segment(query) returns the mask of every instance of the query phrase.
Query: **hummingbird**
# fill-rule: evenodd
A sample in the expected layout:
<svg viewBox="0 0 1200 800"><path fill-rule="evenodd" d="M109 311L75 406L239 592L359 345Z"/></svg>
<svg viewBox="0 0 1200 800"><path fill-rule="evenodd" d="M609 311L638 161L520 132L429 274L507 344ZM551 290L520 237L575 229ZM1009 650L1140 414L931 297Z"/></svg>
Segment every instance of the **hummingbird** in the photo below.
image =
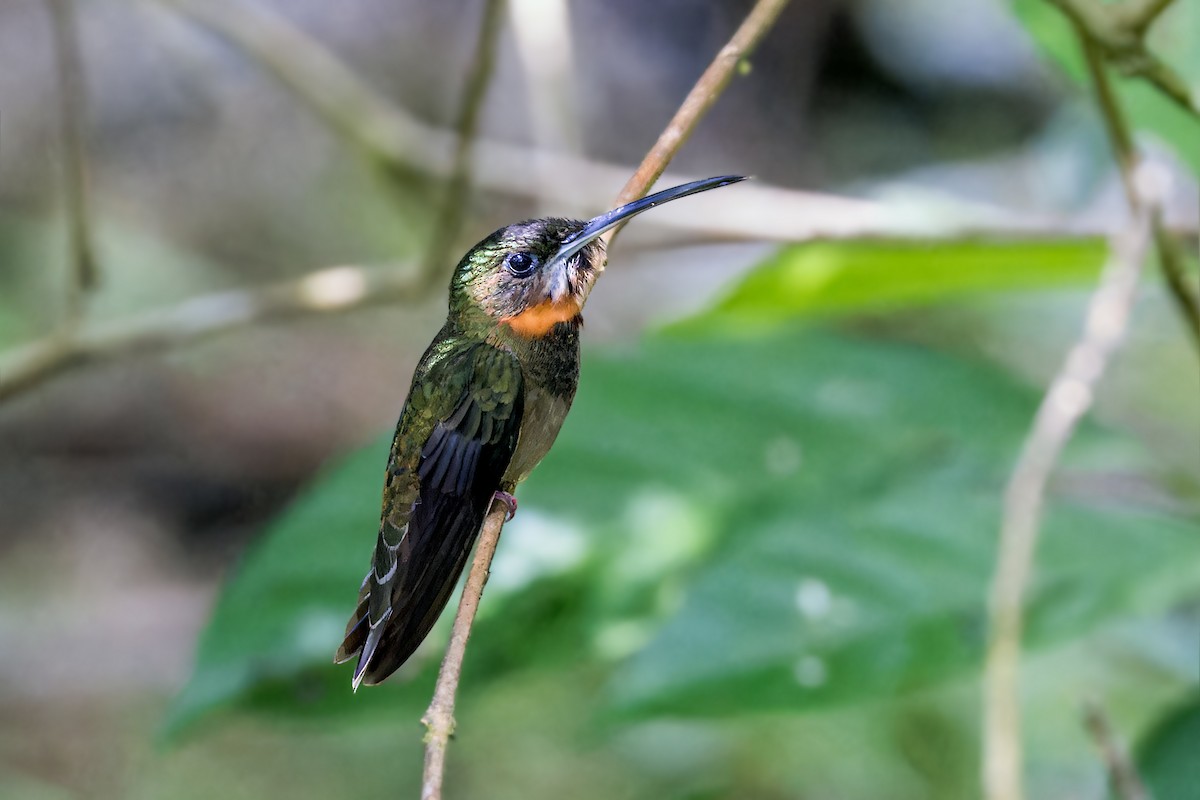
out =
<svg viewBox="0 0 1200 800"><path fill-rule="evenodd" d="M673 200L745 180L743 176L719 176L670 188L629 203L587 221L559 218L532 219L499 229L473 247L458 264L450 281L448 318L419 361L393 439L385 471L380 527L372 559L335 661L341 664L357 657L351 686L378 684L400 667L421 644L448 602L493 501L506 503L510 519L517 506L512 493L549 451L568 413L579 382L581 307L606 257L602 234L643 211Z"/></svg>

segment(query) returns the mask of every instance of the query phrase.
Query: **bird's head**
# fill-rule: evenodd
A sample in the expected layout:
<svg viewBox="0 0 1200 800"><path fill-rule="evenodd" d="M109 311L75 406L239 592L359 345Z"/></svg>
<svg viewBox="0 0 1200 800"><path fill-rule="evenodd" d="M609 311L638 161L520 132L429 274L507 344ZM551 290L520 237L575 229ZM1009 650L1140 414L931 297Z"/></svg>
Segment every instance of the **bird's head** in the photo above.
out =
<svg viewBox="0 0 1200 800"><path fill-rule="evenodd" d="M471 249L456 268L450 287L451 312L481 311L493 321L507 325L520 336L535 337L548 333L557 323L571 321L579 315L596 273L603 267L605 256L602 235L636 214L675 199L745 180L740 176L719 176L674 187L632 202L587 221L556 218L535 219L511 225L496 231Z"/></svg>

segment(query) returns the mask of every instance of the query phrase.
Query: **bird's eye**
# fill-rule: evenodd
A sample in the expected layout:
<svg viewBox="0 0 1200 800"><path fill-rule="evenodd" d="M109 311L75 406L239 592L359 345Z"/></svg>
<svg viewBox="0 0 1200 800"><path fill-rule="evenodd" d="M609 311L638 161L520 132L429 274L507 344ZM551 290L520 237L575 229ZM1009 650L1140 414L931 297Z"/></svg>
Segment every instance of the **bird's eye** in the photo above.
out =
<svg viewBox="0 0 1200 800"><path fill-rule="evenodd" d="M514 276L525 276L530 274L534 269L537 263L535 257L528 253L522 252L517 252L507 256L505 260L505 266Z"/></svg>

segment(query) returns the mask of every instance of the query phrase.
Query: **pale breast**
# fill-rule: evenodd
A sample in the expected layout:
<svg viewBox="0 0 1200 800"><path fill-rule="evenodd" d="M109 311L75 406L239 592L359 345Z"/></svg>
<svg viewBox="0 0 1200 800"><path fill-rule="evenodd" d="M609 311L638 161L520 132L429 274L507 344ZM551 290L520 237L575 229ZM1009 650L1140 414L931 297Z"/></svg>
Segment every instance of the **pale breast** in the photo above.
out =
<svg viewBox="0 0 1200 800"><path fill-rule="evenodd" d="M527 386L525 395L521 429L516 450L503 479L505 484L515 484L524 480L544 457L554 442L570 408L570 400L547 391L537 386Z"/></svg>

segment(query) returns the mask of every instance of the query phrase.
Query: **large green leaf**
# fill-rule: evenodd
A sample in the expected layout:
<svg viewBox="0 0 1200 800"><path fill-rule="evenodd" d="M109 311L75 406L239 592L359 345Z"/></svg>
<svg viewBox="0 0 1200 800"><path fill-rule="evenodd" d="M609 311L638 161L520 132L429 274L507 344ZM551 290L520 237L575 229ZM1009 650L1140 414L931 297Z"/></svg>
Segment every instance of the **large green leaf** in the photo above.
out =
<svg viewBox="0 0 1200 800"><path fill-rule="evenodd" d="M706 400L726 398L724 431L714 440L707 431L695 436L698 449L715 440L719 451L706 460L698 451L684 450L682 479L710 498L720 477L738 482L724 510L719 546L693 581L682 609L615 677L612 690L620 707L653 713L702 714L763 709L804 708L889 694L926 685L978 662L982 650L984 594L992 566L1003 484L1032 413L1035 398L990 371L915 350L809 336L736 344L708 340L658 344L651 359L660 364L659 394L693 397L706 370L723 376L719 387L702 392ZM1085 427L1064 462L1073 491L1051 502L1030 613L1030 640L1033 645L1077 634L1110 615L1151 608L1187 589L1200 565L1200 537L1193 522L1127 508L1107 499L1113 468L1125 461L1112 437ZM770 469L779 440L804 457L794 473ZM715 471L704 483L689 474L703 466Z"/></svg>
<svg viewBox="0 0 1200 800"><path fill-rule="evenodd" d="M504 580L500 566L472 644L471 679L481 685L508 670L565 658L601 660L636 651L672 612L663 630L616 675L614 696L626 711L704 713L849 702L929 684L979 660L985 587L998 521L998 497L1038 398L993 370L918 349L783 327L765 335L658 335L631 349L588 353L576 406L552 453L522 490L522 513L506 533L500 556L515 547L528 565L567 543L579 551L537 580ZM379 442L318 482L275 526L231 581L201 642L195 675L175 708L174 721L182 724L214 706L239 701L265 707L333 711L379 707L381 698L425 698L432 659L413 668L423 681L383 688L351 704L347 671L328 664L372 547L385 443ZM1108 485L1137 483L1129 446L1117 437L1088 427L1068 452L1071 496L1052 498L1033 609L1033 642L1077 635L1099 620L1156 606L1175 597L1200 563L1200 537L1187 521L1125 507L1109 496Z"/></svg>
<svg viewBox="0 0 1200 800"><path fill-rule="evenodd" d="M1193 796L1200 784L1200 759L1197 754L1200 747L1200 695L1196 695L1164 717L1147 735L1137 748L1137 761L1140 772L1155 798L1166 800Z"/></svg>
<svg viewBox="0 0 1200 800"><path fill-rule="evenodd" d="M968 292L1055 287L1095 279L1104 260L1105 244L1097 239L1018 242L955 241L949 242L842 241L809 243L787 247L749 274L718 306L715 313L743 321L768 322L791 318L798 314L835 313L865 309L880 310L931 302Z"/></svg>
<svg viewBox="0 0 1200 800"><path fill-rule="evenodd" d="M272 527L268 534L249 552L234 577L226 585L199 644L196 668L191 680L173 706L167 726L172 731L215 707L284 679L298 679L316 664L329 663L354 599L356 586L366 572L366 560L378 521L377 504L388 443L384 439L360 451L318 480Z"/></svg>

